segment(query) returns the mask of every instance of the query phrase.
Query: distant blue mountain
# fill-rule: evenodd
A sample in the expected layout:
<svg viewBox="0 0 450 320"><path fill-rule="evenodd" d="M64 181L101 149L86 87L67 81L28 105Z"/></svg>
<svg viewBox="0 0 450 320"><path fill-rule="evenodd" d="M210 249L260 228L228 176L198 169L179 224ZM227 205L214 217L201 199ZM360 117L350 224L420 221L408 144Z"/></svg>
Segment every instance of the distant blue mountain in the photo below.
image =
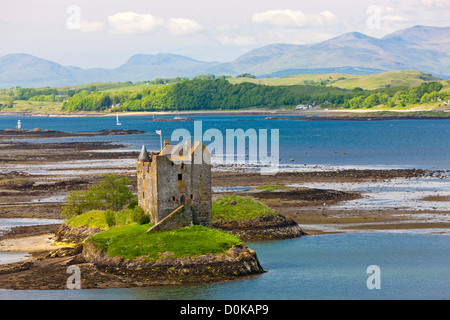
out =
<svg viewBox="0 0 450 320"><path fill-rule="evenodd" d="M429 73L439 77L450 78L450 27L441 28L437 27L415 26L410 28L398 31L379 39L356 32L347 33L338 37L318 43L305 45L269 45L249 52L232 62L225 64L226 68L237 73L251 73L255 75L271 76L296 74L300 72L311 73L322 73L335 69L339 72L344 69L348 73L360 74L386 71L414 69Z"/></svg>
<svg viewBox="0 0 450 320"><path fill-rule="evenodd" d="M0 58L0 88L7 88L16 86L31 87L74 85L93 82L142 81L158 78L168 78L180 76L191 77L206 73L233 75L248 73L261 77L271 76L275 77L306 73L331 73L366 74L397 70L415 69L443 78L450 78L450 27L416 26L400 30L379 39L356 32L347 33L326 41L306 45L284 44L273 44L253 50L230 62L225 63L201 61L180 55L164 53L154 55L146 54L136 54L120 67L113 69L83 69L71 66L63 66L54 62L25 54L10 54Z"/></svg>

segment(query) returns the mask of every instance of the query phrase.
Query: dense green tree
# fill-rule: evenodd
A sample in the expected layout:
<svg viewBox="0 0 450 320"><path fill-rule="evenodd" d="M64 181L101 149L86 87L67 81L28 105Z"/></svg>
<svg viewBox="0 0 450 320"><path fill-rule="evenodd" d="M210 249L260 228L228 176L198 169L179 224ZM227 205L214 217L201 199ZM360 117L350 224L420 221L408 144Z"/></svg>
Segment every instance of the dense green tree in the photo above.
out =
<svg viewBox="0 0 450 320"><path fill-rule="evenodd" d="M213 79L205 75L189 80L184 78L164 79L156 79L155 82L175 81L170 85L163 85L131 92L125 91L107 93L85 90L78 91L63 104L62 110L70 112L81 111L107 110L114 104L114 111L162 111L240 109L253 107L270 108L277 108L301 104L324 105L328 107L341 106L348 108L369 108L379 105L402 106L439 99L448 99L449 94L440 91L443 85L438 82L424 83L417 87L411 87L406 89L384 88L373 91L365 91L360 88L349 90L313 85L277 86L260 85L246 82L238 84L232 84L222 77Z"/></svg>
<svg viewBox="0 0 450 320"><path fill-rule="evenodd" d="M133 198L133 194L129 188L130 181L124 177L120 178L114 175L105 174L101 182L88 188L87 190L81 191L74 191L69 194L67 198L67 205L63 206L61 212L62 216L68 218L95 209L101 209L117 211L119 210Z"/></svg>

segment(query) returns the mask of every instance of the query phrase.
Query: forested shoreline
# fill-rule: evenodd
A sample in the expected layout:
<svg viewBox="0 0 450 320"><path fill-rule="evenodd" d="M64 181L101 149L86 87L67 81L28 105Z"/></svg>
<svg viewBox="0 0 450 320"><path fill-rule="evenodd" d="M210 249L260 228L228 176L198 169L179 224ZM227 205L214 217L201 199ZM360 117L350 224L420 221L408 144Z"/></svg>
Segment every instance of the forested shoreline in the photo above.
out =
<svg viewBox="0 0 450 320"><path fill-rule="evenodd" d="M407 107L415 104L442 101L447 104L450 99L450 92L441 90L444 86L439 82L425 82L418 86L402 87L386 87L375 90L365 90L357 87L352 90L320 85L282 85L276 86L257 84L246 82L234 84L223 78L211 78L199 77L191 80L180 78L175 81L159 81L151 86L136 90L119 89L114 91L100 90L94 85L88 85L84 88L60 90L53 88L36 89L32 88L18 88L5 100L0 102L0 109L8 108L13 105L15 100L62 102L61 111L69 113L84 111L107 112L162 111L198 111L237 110L253 108L270 109L292 109L299 105L305 105L317 108L335 109L340 108L348 109L371 108L380 106L389 108L398 107Z"/></svg>

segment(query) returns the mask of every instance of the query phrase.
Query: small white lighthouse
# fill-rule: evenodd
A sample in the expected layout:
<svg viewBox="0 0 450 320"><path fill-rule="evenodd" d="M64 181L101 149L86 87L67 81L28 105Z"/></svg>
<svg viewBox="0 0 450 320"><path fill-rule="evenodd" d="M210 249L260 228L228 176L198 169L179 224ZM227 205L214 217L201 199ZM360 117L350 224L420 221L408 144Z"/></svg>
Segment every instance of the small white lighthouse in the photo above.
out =
<svg viewBox="0 0 450 320"><path fill-rule="evenodd" d="M21 120L18 120L16 128L19 129L21 129Z"/></svg>

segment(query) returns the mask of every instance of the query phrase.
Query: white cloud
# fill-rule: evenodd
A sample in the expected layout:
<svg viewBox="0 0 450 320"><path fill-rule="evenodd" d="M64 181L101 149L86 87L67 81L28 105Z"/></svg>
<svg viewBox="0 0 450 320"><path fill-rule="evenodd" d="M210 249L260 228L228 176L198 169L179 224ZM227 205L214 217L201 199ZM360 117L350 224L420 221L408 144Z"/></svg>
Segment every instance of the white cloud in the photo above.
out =
<svg viewBox="0 0 450 320"><path fill-rule="evenodd" d="M255 39L249 36L243 36L231 37L226 35L224 36L216 37L216 39L220 41L223 45L240 46L245 46L252 45L255 43Z"/></svg>
<svg viewBox="0 0 450 320"><path fill-rule="evenodd" d="M150 14L140 14L132 12L120 12L108 17L109 24L110 24L113 33L128 34L136 34L149 33L155 30L160 25L164 24L164 20L161 18L155 17Z"/></svg>
<svg viewBox="0 0 450 320"><path fill-rule="evenodd" d="M168 28L170 32L176 35L180 35L187 34L199 31L203 27L195 21L189 19L179 18L170 18L167 24L167 28Z"/></svg>
<svg viewBox="0 0 450 320"><path fill-rule="evenodd" d="M422 3L427 6L430 7L446 7L450 6L450 0L422 0Z"/></svg>
<svg viewBox="0 0 450 320"><path fill-rule="evenodd" d="M395 15L382 15L381 18L382 20L391 21L406 21L408 20L403 17Z"/></svg>
<svg viewBox="0 0 450 320"><path fill-rule="evenodd" d="M85 20L83 20L82 22L81 20L80 30L83 32L100 32L104 30L104 23L100 22L89 22Z"/></svg>
<svg viewBox="0 0 450 320"><path fill-rule="evenodd" d="M328 11L324 11L318 14L306 14L302 12L289 9L283 10L271 10L259 13L253 14L252 21L260 23L265 23L273 25L279 27L297 27L299 28L306 27L325 26L334 21L336 17L332 12Z"/></svg>

